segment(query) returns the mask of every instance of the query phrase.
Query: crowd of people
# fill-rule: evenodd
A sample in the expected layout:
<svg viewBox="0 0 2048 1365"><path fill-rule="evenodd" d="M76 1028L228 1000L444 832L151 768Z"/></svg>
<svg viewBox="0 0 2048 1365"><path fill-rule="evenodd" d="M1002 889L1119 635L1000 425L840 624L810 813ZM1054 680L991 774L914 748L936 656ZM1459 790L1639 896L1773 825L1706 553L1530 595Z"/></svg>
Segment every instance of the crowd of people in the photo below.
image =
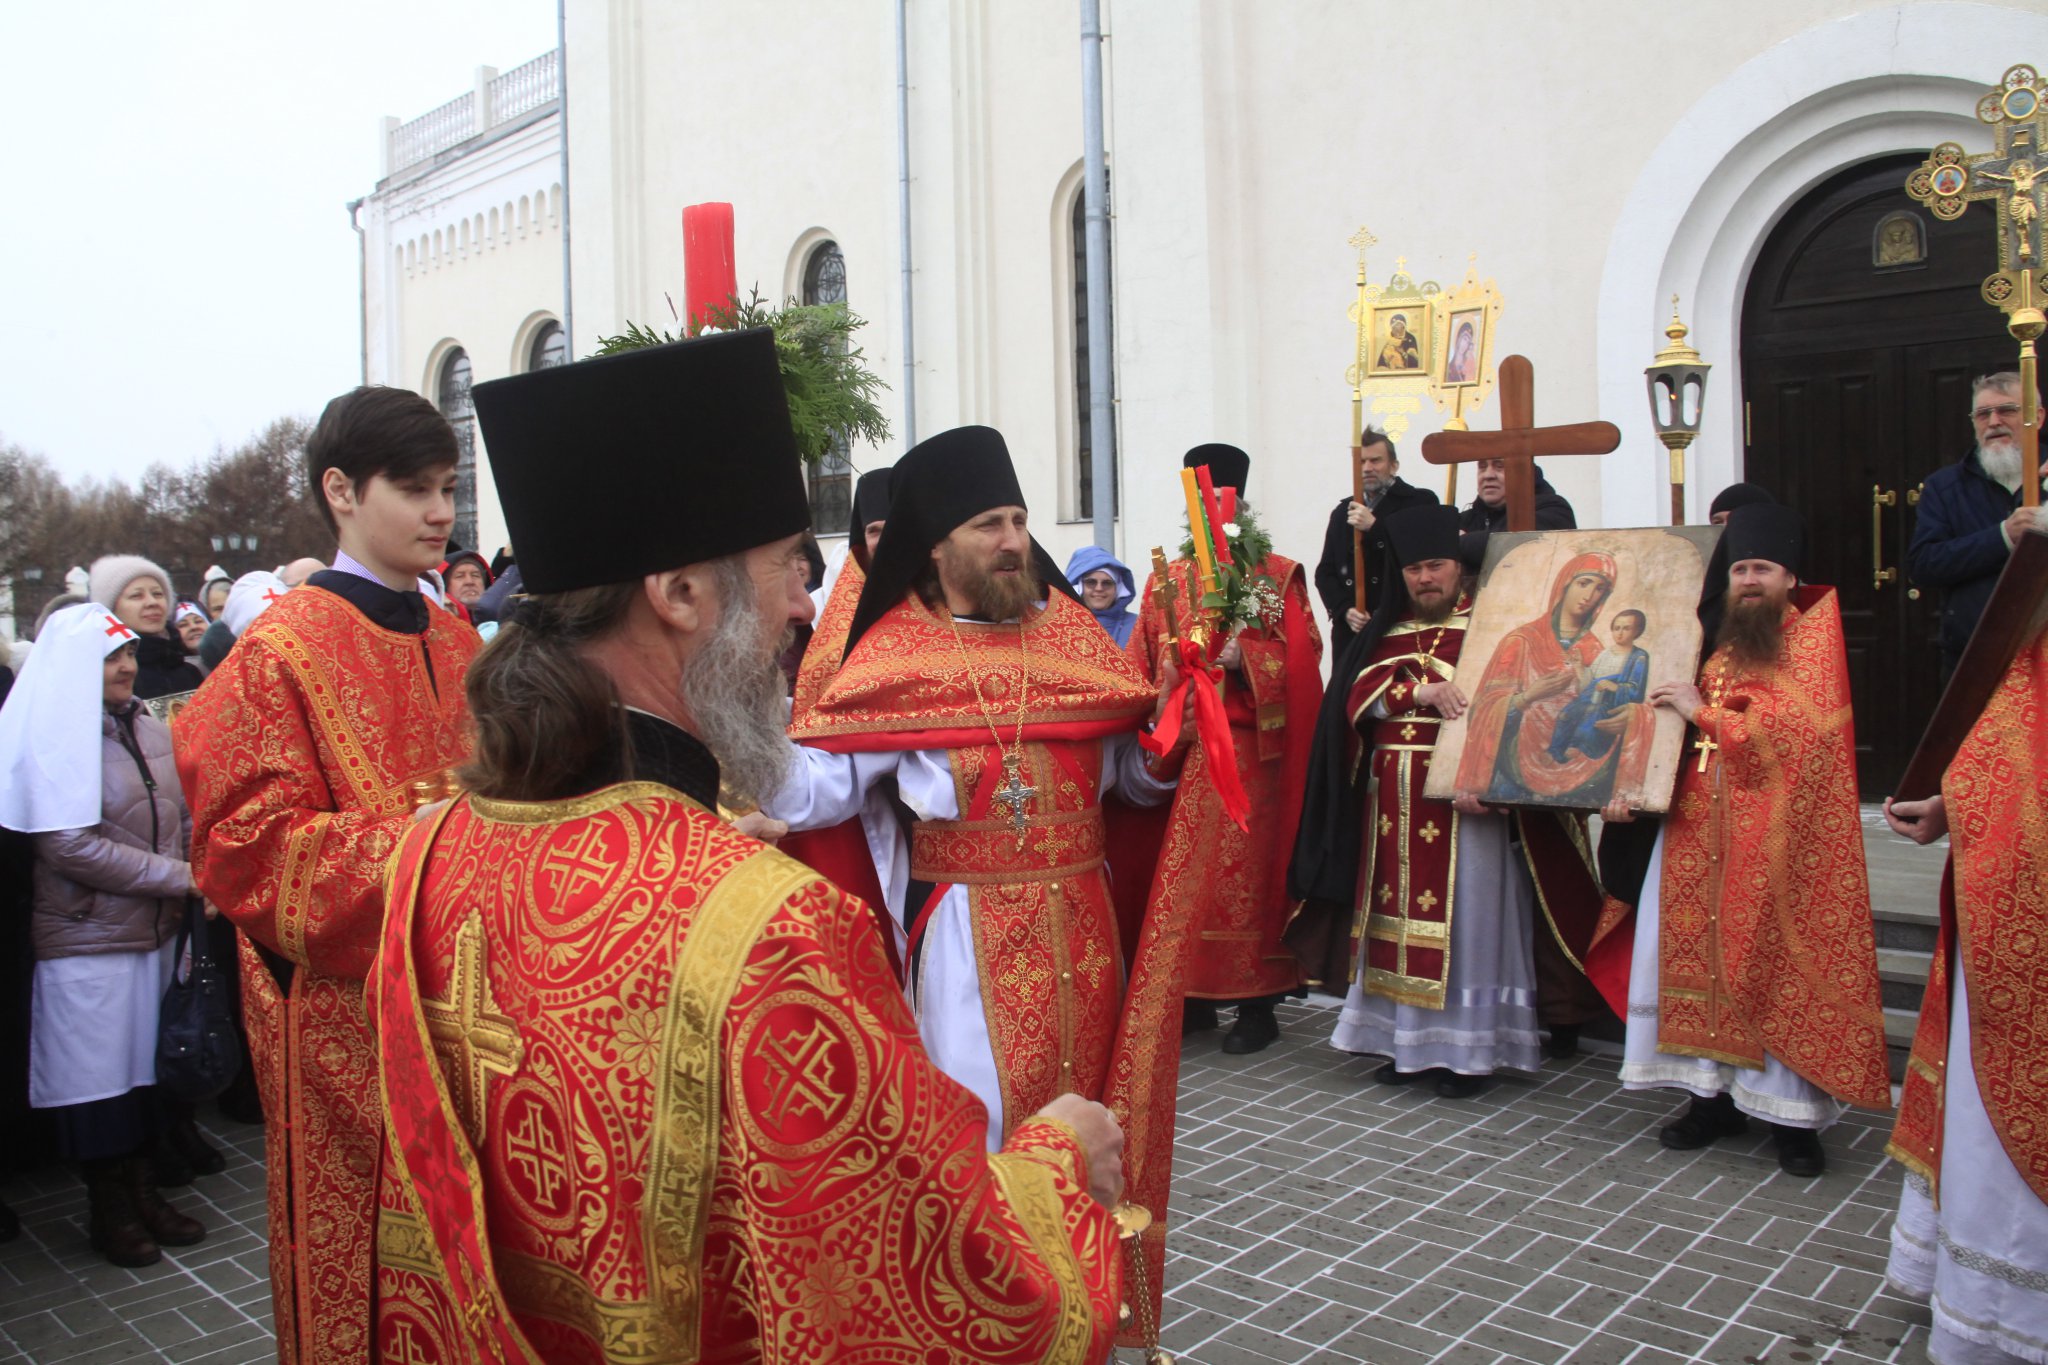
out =
<svg viewBox="0 0 2048 1365"><path fill-rule="evenodd" d="M189 599L147 558L105 555L38 621L0 706L0 813L15 965L9 1083L89 1190L88 1240L114 1265L143 1266L207 1233L162 1194L226 1164L195 1122L202 1096L158 1084L161 1001L201 957L225 966L246 1065L216 1100L230 1120L265 1124L274 1320L284 1361L602 1359L626 1335L655 1355L1097 1360L1158 1322L1179 1055L1232 1012L1222 1052L1255 1055L1280 1036L1278 1002L1312 987L1342 997L1331 1044L1379 1060L1370 1081L1460 1100L1610 1028L1625 1085L1687 1096L1658 1141L1688 1151L1766 1123L1784 1173L1814 1178L1845 1105L1891 1108L1840 614L1833 589L1809 583L1803 518L1748 483L1717 496L1695 675L1649 684L1639 610L1608 615L1615 560L1589 549L1557 570L1543 617L1509 634L1469 693L1458 681L1481 561L1508 518L1505 462L1485 461L1466 509L1406 483L1386 433L1362 433L1361 497L1339 500L1315 565L1277 554L1247 499L1252 457L1210 442L1184 460L1229 511L1215 547L1248 587L1226 630L1198 540L1144 575L1092 546L1058 569L1037 540L1005 440L986 426L941 432L858 482L843 548L820 556L771 337L738 331L512 377L474 391L516 557L453 547L456 436L417 394L366 386L329 403L305 448L308 484L336 539L332 554L230 578L210 569ZM1911 1172L1894 1235L1893 1282L1934 1302L1936 1360L2048 1360L2048 1160L2035 1029L2045 767L2039 707L2048 643L2024 648L1935 798L1886 807L1900 835L1953 841L1944 926L1892 1150ZM1930 480L1909 571L1940 591L1949 668L2032 511L2020 506L2016 375L1990 375L1972 394L1977 450ZM1687 740L1668 812L1540 808L1525 798L1613 774L1660 711L1683 719ZM1466 716L1502 738L1438 797L1428 779L1443 725ZM1536 527L1577 524L1538 472Z"/></svg>

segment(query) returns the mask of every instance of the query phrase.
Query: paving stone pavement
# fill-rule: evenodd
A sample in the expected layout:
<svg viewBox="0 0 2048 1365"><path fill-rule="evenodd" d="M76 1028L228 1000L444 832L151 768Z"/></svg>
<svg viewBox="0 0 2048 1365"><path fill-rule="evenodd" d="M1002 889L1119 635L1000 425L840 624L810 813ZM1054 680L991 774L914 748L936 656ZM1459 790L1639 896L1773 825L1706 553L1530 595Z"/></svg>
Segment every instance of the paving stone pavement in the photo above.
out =
<svg viewBox="0 0 2048 1365"><path fill-rule="evenodd" d="M1613 1056L1585 1055L1459 1101L1370 1081L1375 1063L1328 1047L1336 1003L1325 998L1282 1005L1283 1041L1253 1058L1224 1057L1211 1033L1186 1045L1163 1342L1189 1365L1270 1365L1275 1362L1615 1365L1922 1362L1926 1313L1883 1291L1882 1274L1899 1175L1882 1156L1887 1118L1854 1112L1826 1137L1830 1171L1812 1183L1780 1175L1764 1134L1681 1155L1658 1147L1654 1129L1683 1103L1671 1093L1623 1093ZM0 1360L83 1364L154 1360L229 1365L272 1360L260 1130L216 1122L210 1131L232 1149L230 1169L172 1197L210 1227L209 1239L141 1272L105 1266L85 1246L83 1187L58 1169L3 1186L25 1223L24 1237L0 1249Z"/></svg>

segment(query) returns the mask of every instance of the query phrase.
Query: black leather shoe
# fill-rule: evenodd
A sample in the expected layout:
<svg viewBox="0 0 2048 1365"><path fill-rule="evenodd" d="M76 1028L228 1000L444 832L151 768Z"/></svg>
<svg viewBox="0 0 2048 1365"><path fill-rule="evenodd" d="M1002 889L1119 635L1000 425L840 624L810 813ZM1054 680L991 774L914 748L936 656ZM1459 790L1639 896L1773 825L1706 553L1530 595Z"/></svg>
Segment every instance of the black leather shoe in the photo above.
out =
<svg viewBox="0 0 2048 1365"><path fill-rule="evenodd" d="M1781 1170L1790 1175L1802 1178L1814 1178L1822 1174L1826 1166L1824 1151L1816 1133L1812 1130L1772 1124L1771 1128Z"/></svg>
<svg viewBox="0 0 2048 1365"><path fill-rule="evenodd" d="M1260 1052L1282 1035L1275 1016L1273 1003L1269 1000L1245 1000L1238 1005L1236 1022L1221 1043L1221 1049L1225 1054L1246 1055Z"/></svg>
<svg viewBox="0 0 2048 1365"><path fill-rule="evenodd" d="M172 1188L192 1185L195 1173L190 1161L166 1138L154 1148L150 1155L153 1183L160 1188Z"/></svg>
<svg viewBox="0 0 2048 1365"><path fill-rule="evenodd" d="M1694 1150L1708 1145L1720 1138L1740 1135L1748 1131L1747 1120L1735 1108L1732 1098L1725 1093L1709 1099L1694 1097L1687 1109L1680 1117L1659 1131L1660 1145L1671 1150Z"/></svg>
<svg viewBox="0 0 2048 1365"><path fill-rule="evenodd" d="M1219 1019L1215 1002L1204 999L1189 998L1184 1000L1183 1015L1183 1037L1197 1032L1213 1030L1219 1027Z"/></svg>
<svg viewBox="0 0 2048 1365"><path fill-rule="evenodd" d="M1372 1079L1377 1083L1393 1086L1402 1086L1430 1075L1430 1071L1412 1072L1403 1072L1398 1070L1396 1061L1388 1061L1373 1072Z"/></svg>
<svg viewBox="0 0 2048 1365"><path fill-rule="evenodd" d="M1486 1075L1466 1075L1445 1070L1440 1073L1435 1084L1435 1092L1439 1097L1451 1099L1469 1098L1484 1088L1488 1079Z"/></svg>
<svg viewBox="0 0 2048 1365"><path fill-rule="evenodd" d="M1579 1051L1580 1025L1554 1025L1549 1028L1549 1036L1544 1045L1544 1054L1551 1059L1566 1059L1577 1055Z"/></svg>

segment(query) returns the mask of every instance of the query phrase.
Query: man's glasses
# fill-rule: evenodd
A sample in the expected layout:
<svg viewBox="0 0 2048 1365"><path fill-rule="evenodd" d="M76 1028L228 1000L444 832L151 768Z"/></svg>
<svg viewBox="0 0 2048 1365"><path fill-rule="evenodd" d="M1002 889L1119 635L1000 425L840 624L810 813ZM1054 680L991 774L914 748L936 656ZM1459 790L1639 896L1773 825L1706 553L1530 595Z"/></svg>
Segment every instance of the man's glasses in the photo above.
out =
<svg viewBox="0 0 2048 1365"><path fill-rule="evenodd" d="M2018 404L2005 404L2003 405L1977 408L1971 411L1970 416L1974 421L1981 422L1996 418L2009 420L2019 415L2021 408Z"/></svg>

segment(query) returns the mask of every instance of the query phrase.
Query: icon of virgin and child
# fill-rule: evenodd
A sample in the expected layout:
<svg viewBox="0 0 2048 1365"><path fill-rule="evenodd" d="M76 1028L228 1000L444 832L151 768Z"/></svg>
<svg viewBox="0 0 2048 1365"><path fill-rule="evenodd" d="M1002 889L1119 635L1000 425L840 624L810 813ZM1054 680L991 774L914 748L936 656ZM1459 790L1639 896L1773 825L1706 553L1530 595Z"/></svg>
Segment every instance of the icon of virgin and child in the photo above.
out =
<svg viewBox="0 0 2048 1365"><path fill-rule="evenodd" d="M1557 571L1546 614L1510 630L1492 653L1474 695L1454 789L1488 802L1600 809L1615 797L1634 798L1642 792L1655 733L1654 709L1647 704L1651 655L1640 645L1651 625L1645 611L1627 607L1604 619L1607 641L1600 638L1603 615L1620 578L1614 556L1599 550L1574 555Z"/></svg>

